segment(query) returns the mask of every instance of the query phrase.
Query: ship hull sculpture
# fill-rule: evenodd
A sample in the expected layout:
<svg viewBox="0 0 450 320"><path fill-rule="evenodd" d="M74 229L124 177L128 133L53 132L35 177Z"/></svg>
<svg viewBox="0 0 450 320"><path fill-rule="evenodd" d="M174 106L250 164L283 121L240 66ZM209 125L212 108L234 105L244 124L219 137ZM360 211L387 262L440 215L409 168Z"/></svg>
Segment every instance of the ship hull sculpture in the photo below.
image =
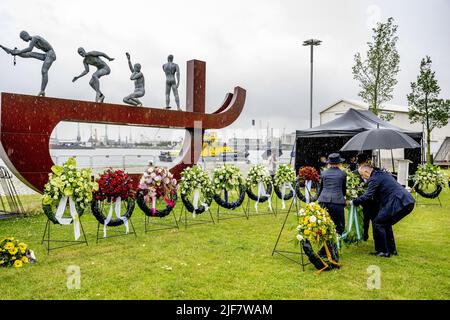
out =
<svg viewBox="0 0 450 320"><path fill-rule="evenodd" d="M8 93L1 93L0 115L1 119L0 136L0 154L6 165L20 180L33 189L42 193L53 163L49 151L49 145L50 135L59 122L64 121L151 127L187 129L181 154L171 171L178 180L183 169L196 163L200 156L203 143L203 134L206 129L220 129L228 126L238 118L244 107L247 91L240 87L235 87L233 92L226 95L222 105L218 107L216 111L210 114L205 114L205 85L206 63L198 60L189 60L187 66L186 111L180 111L138 107L122 105L42 97ZM134 175L134 182L139 181L139 175Z"/></svg>

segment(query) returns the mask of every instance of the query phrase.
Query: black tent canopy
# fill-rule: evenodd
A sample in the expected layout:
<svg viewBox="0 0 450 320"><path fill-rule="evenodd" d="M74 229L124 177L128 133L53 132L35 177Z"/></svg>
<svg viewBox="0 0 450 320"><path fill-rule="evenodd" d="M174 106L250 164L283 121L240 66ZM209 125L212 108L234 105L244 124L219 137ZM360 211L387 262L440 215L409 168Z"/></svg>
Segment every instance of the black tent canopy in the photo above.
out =
<svg viewBox="0 0 450 320"><path fill-rule="evenodd" d="M406 134L412 138L420 144L422 137L422 133L403 129L380 119L369 110L358 110L351 108L348 111L338 118L319 126L309 129L296 131L296 170L302 166L307 165L316 166L320 154L329 154L333 152L338 152L343 145L355 135L363 131L380 128L381 129L392 129ZM413 163L410 167L410 172L414 172L421 160L421 149L405 149L405 159L410 159ZM342 156L348 159L355 152L341 152Z"/></svg>
<svg viewBox="0 0 450 320"><path fill-rule="evenodd" d="M326 137L335 136L353 136L363 131L380 128L381 129L392 129L406 134L413 138L421 138L421 132L415 132L403 129L380 119L369 110L358 110L351 108L340 117L324 124L316 127L304 130L296 130L296 137L318 137L322 136Z"/></svg>

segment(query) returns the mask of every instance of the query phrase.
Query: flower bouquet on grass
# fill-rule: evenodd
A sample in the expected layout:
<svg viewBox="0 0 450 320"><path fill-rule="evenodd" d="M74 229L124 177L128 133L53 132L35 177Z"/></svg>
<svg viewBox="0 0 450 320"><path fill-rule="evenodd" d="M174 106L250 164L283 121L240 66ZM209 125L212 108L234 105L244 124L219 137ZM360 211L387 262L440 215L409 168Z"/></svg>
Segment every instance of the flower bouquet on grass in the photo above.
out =
<svg viewBox="0 0 450 320"><path fill-rule="evenodd" d="M297 228L298 233L297 238L298 239L310 261L319 271L327 270L335 268L339 268L338 261L339 259L337 249L335 245L337 237L335 230L335 226L326 209L322 208L318 203L309 203L299 211L299 224ZM313 244L322 247L317 255L313 248Z"/></svg>
<svg viewBox="0 0 450 320"><path fill-rule="evenodd" d="M251 167L248 173L246 181L246 191L249 198L255 201L255 210L258 211L258 203L268 201L269 209L272 212L271 200L272 184L272 178L269 173L268 169L264 165L258 164ZM257 189L257 194L254 193L252 189L256 187Z"/></svg>
<svg viewBox="0 0 450 320"><path fill-rule="evenodd" d="M173 177L172 173L166 168L155 166L150 166L144 173L141 178L136 196L138 205L147 216L154 217L166 217L173 209L177 199L177 181ZM166 206L162 209L157 209L161 202Z"/></svg>
<svg viewBox="0 0 450 320"><path fill-rule="evenodd" d="M234 210L241 205L244 199L245 195L245 182L241 172L237 166L225 164L221 166L214 169L213 176L213 184L215 191L214 199L216 203L220 206L225 208ZM237 199L230 202L230 197L233 197L237 192Z"/></svg>
<svg viewBox="0 0 450 320"><path fill-rule="evenodd" d="M348 208L347 229L339 238L338 241L338 248L342 239L345 243L349 244L357 242L362 239L363 229L363 216L361 207L357 206L352 205ZM361 178L359 174L354 173L346 169L347 178L346 183L346 200L351 200L356 198L363 194L365 190L365 183Z"/></svg>
<svg viewBox="0 0 450 320"><path fill-rule="evenodd" d="M288 200L294 197L294 204L296 198L295 191L296 177L295 170L288 164L281 164L278 168L275 174L274 179L274 190L278 198L282 200L282 209L285 209L285 200ZM290 192L286 193L286 188L288 188Z"/></svg>
<svg viewBox="0 0 450 320"><path fill-rule="evenodd" d="M132 188L132 179L123 170L118 170L106 169L100 176L98 180L98 190L94 192L91 210L98 222L104 226L104 237L106 237L106 226L118 226L124 224L127 233L129 232L128 221L131 217L135 206L134 197L134 192ZM126 203L125 208L125 214L121 216L122 207L122 203ZM108 210L106 206L109 206L109 211L107 216L105 216L104 211ZM113 212L114 210L117 218L113 218Z"/></svg>
<svg viewBox="0 0 450 320"><path fill-rule="evenodd" d="M36 259L34 252L28 248L28 245L24 243L19 241L13 237L6 237L0 240L0 267L8 267L21 268L24 264L35 263Z"/></svg>
<svg viewBox="0 0 450 320"><path fill-rule="evenodd" d="M49 220L56 224L66 225L74 222L75 241L79 238L80 234L79 218L90 205L93 198L93 191L98 190L98 184L91 181L91 173L89 169L82 169L80 170L76 168L76 160L70 157L62 166L54 165L51 169L48 182L44 188L44 193L42 198L43 210ZM66 209L67 203L69 203L69 208L70 218L63 216Z"/></svg>
<svg viewBox="0 0 450 320"><path fill-rule="evenodd" d="M299 177L298 175L299 180L297 184L297 195L301 201L308 203L311 202L316 201L319 195L317 193L313 195L312 190L314 189L318 190L318 185L320 181L320 176L318 172L314 167L308 166L304 166L299 169ZM301 191L301 188L300 187L304 184L304 195Z"/></svg>
<svg viewBox="0 0 450 320"><path fill-rule="evenodd" d="M207 172L197 165L184 169L181 175L181 179L179 185L182 201L187 210L195 215L200 214L209 209L215 193L213 184Z"/></svg>
<svg viewBox="0 0 450 320"><path fill-rule="evenodd" d="M438 166L435 166L431 164L425 164L419 166L415 174L412 178L414 182L414 190L420 195L425 198L432 199L438 197L443 188L445 187L448 182L448 179Z"/></svg>

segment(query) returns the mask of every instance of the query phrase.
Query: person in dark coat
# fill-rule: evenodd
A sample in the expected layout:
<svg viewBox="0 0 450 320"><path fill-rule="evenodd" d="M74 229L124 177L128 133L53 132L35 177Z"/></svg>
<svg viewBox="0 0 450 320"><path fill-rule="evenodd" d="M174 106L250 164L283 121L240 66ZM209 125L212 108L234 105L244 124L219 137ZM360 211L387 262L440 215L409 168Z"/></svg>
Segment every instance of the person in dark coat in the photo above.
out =
<svg viewBox="0 0 450 320"><path fill-rule="evenodd" d="M375 217L378 212L379 208L379 201L376 199L368 199L367 201L361 204L363 215L363 240L366 241L369 239L369 229L370 223ZM357 154L357 168L352 172L360 176L361 180L364 180L360 175L358 171L358 167L365 165L370 165L370 160L368 155L363 153Z"/></svg>
<svg viewBox="0 0 450 320"><path fill-rule="evenodd" d="M320 154L319 157L319 159L315 166L315 168L318 172L319 174L321 173L323 169L327 167L327 156L324 154Z"/></svg>
<svg viewBox="0 0 450 320"><path fill-rule="evenodd" d="M357 160L356 156L351 156L349 160L349 167L348 165L349 170L353 172L353 171L357 170L358 166Z"/></svg>
<svg viewBox="0 0 450 320"><path fill-rule="evenodd" d="M373 198L379 199L380 203L379 210L373 222L375 250L372 254L381 257L390 257L390 255L397 255L397 251L392 226L407 215L414 209L415 201L411 194L401 185L398 183L390 173L380 170L375 169L369 165L361 165L358 170L362 178L368 180L368 187L364 194L352 201L353 205L359 205Z"/></svg>
<svg viewBox="0 0 450 320"><path fill-rule="evenodd" d="M318 192L319 192L319 197L318 201L320 206L327 209L332 219L336 226L336 232L340 235L344 232L345 226L345 221L344 212L346 201L345 202L346 188L346 173L339 168L339 165L344 161L338 153L331 153L328 158L329 169L322 172L321 179Z"/></svg>

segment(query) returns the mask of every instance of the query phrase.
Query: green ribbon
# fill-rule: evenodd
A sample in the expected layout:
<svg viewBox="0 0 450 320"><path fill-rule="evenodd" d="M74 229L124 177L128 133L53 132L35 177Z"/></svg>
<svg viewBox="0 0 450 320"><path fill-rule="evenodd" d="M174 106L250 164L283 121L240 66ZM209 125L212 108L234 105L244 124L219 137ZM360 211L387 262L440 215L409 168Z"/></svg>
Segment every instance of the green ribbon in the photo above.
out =
<svg viewBox="0 0 450 320"><path fill-rule="evenodd" d="M354 205L351 205L349 209L348 210L348 226L346 231L340 236L338 236L338 238L337 245L339 250L340 248L340 242L346 238L347 238L351 231L353 226L353 222L354 222L354 226L356 233L356 238L358 242L362 239L360 231L357 209Z"/></svg>

